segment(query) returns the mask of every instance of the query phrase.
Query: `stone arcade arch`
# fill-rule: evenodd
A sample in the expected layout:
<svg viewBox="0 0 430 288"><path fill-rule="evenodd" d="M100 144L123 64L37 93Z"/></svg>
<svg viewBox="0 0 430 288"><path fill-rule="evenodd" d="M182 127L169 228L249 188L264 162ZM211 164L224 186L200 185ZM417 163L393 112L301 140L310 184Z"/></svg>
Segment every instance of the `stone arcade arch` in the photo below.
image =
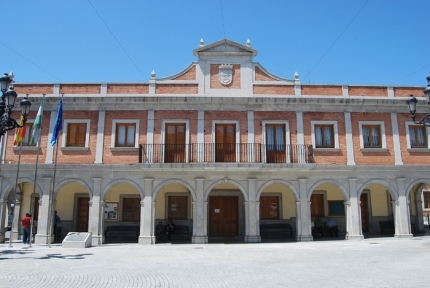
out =
<svg viewBox="0 0 430 288"><path fill-rule="evenodd" d="M227 178L225 178L213 182L205 189L204 196L204 202L207 208L207 212L206 231L209 242L241 241L241 238L245 240L249 234L249 217L246 212L249 214L249 196L241 183Z"/></svg>
<svg viewBox="0 0 430 288"><path fill-rule="evenodd" d="M5 226L9 221L9 214L12 218L12 210L13 208L13 219L11 219L13 226L13 231L10 231L7 236L8 240L11 234L13 240L19 239L21 232L21 227L19 219L20 219L27 213L32 213L36 220L34 223L37 229L37 219L39 215L39 199L43 192L38 183L34 183L34 180L26 177L20 177L18 181L17 191L19 192L15 195L15 191L16 179L9 181L1 192L0 197L0 243L3 243L6 239L6 233L2 232L7 230ZM37 230L33 229L34 234Z"/></svg>
<svg viewBox="0 0 430 288"><path fill-rule="evenodd" d="M104 241L108 243L113 243L124 242L128 243L132 242L137 243L139 235L142 230L142 201L144 197L142 189L134 182L128 179L118 179L106 185L102 191L101 196L103 206L100 211L102 232L105 236Z"/></svg>
<svg viewBox="0 0 430 288"><path fill-rule="evenodd" d="M406 199L411 202L409 204L410 209L410 213L411 233L420 233L424 232L424 221L423 217L428 215L424 214L423 196L423 192L426 187L430 186L430 180L422 178L413 181L407 186L406 191Z"/></svg>
<svg viewBox="0 0 430 288"><path fill-rule="evenodd" d="M169 241L164 233L164 227L166 227L169 219L171 219L176 226L177 233L173 235L170 241L190 242L193 234L193 204L196 200L195 192L192 186L182 179L170 179L160 183L154 188L152 196L154 208L154 216L152 221L154 229L153 234L156 238L156 243L159 243ZM184 232L180 234L178 230L184 231L183 227L187 227L188 233Z"/></svg>
<svg viewBox="0 0 430 288"><path fill-rule="evenodd" d="M297 232L297 223L298 219L296 203L299 199L298 191L294 185L287 181L280 179L273 179L264 183L259 189L256 195L258 220L259 235L262 241L286 241L294 239L293 237ZM270 234L265 240L265 234L261 235L261 225L270 224L275 224L278 223L284 223L289 224L292 228L292 233L291 238L282 237L286 234Z"/></svg>
<svg viewBox="0 0 430 288"><path fill-rule="evenodd" d="M334 180L329 179L325 179L319 181L310 187L308 194L308 199L310 202L310 211L311 221L319 216L325 223L330 218L337 222L340 237L348 235L347 216L348 210L346 206L350 198L349 194L344 186L340 183ZM322 236L315 230L313 234L314 240ZM330 235L324 228L322 237L323 236L324 238Z"/></svg>

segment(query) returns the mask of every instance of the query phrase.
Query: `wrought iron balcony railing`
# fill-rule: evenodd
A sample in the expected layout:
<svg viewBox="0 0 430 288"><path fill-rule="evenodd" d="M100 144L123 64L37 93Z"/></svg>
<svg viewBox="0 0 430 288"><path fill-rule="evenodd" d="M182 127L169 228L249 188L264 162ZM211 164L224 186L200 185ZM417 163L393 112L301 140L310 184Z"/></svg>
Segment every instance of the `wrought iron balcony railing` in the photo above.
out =
<svg viewBox="0 0 430 288"><path fill-rule="evenodd" d="M291 144L287 145L278 145L251 143L195 143L193 144L143 144L139 146L139 163L213 163L217 162L232 163L314 163L312 145Z"/></svg>

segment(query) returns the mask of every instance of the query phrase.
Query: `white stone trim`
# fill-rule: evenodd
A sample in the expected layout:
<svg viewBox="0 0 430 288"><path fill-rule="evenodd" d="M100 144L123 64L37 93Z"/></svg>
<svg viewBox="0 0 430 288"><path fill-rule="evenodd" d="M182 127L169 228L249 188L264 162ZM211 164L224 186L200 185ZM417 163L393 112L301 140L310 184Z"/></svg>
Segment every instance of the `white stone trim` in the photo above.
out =
<svg viewBox="0 0 430 288"><path fill-rule="evenodd" d="M89 147L90 127L90 119L64 119L63 124L63 128L62 139L61 148L68 148L72 149L75 148L82 149L83 147L66 146L66 141L68 130L68 124L79 123L84 123L86 124L86 128L85 143L84 147L87 148Z"/></svg>
<svg viewBox="0 0 430 288"><path fill-rule="evenodd" d="M419 124L415 124L415 123L411 121L406 121L408 122L405 122L407 147L407 148L409 152L409 149L413 151L414 150L422 150L418 152L420 152L427 151L425 150L430 149L430 144L429 146L430 141L430 137L429 132L430 132L430 128L428 127L423 126L425 129L427 141L427 147L413 148L411 147L410 142L409 126L420 126Z"/></svg>
<svg viewBox="0 0 430 288"><path fill-rule="evenodd" d="M354 146L352 132L351 113L349 112L344 112L345 120L345 127L347 155L347 165L356 165L355 160Z"/></svg>
<svg viewBox="0 0 430 288"><path fill-rule="evenodd" d="M311 133L313 149L316 151L320 151L320 149L324 149L324 151L339 151L339 141L338 126L337 121L311 121ZM316 147L315 134L315 125L332 125L333 127L333 135L334 147L330 148L326 147L324 148L318 148Z"/></svg>
<svg viewBox="0 0 430 288"><path fill-rule="evenodd" d="M102 164L103 162L103 158L104 138L104 131L105 115L105 111L99 111L97 132L96 153L95 164Z"/></svg>
<svg viewBox="0 0 430 288"><path fill-rule="evenodd" d="M392 128L393 142L395 158L395 165L403 165L401 151L400 142L399 131L398 127L397 114L395 113L391 113L391 120Z"/></svg>
<svg viewBox="0 0 430 288"><path fill-rule="evenodd" d="M381 151L387 151L386 138L385 129L385 125L384 121L359 121L358 124L359 124L360 142L360 148L363 149L372 149L372 152ZM381 147L379 148L373 148L365 147L364 148L362 127L364 125L376 125L380 126L381 140Z"/></svg>
<svg viewBox="0 0 430 288"><path fill-rule="evenodd" d="M296 111L297 130L297 144L304 144L304 135L303 118L303 112L301 111Z"/></svg>
<svg viewBox="0 0 430 288"><path fill-rule="evenodd" d="M112 131L111 144L111 148L138 148L139 142L138 144L139 136L139 119L120 119L122 120L117 119L116 120L112 120ZM116 134L116 128L117 124L121 124L122 123L133 123L136 125L135 134L135 146L133 147L117 147L115 146Z"/></svg>

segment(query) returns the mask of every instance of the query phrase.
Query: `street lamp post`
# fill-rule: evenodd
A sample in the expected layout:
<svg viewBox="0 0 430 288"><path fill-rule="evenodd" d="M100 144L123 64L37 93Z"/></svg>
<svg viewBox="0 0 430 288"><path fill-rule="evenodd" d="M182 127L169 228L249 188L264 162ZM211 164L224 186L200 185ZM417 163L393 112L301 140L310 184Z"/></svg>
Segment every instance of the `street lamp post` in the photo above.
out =
<svg viewBox="0 0 430 288"><path fill-rule="evenodd" d="M415 112L416 114L416 108L418 100L412 95L410 95L406 102L408 104L410 112L412 116L412 119L415 124L418 124L423 125L427 127L430 127L430 114L427 114L423 116L421 120L417 121L416 122L416 117ZM424 89L424 93L425 95L427 100L427 104L429 104L430 106L430 73L426 78L428 82L428 86Z"/></svg>

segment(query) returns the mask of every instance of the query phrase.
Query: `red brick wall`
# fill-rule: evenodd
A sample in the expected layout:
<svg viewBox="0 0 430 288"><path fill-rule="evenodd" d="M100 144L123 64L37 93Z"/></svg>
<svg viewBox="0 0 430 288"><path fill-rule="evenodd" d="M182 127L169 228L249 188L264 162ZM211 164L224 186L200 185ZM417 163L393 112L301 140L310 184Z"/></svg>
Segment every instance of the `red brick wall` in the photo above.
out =
<svg viewBox="0 0 430 288"><path fill-rule="evenodd" d="M395 97L407 97L411 94L415 96L416 97L425 97L423 90L426 88L422 87L424 88L410 87L395 87L394 89L394 93Z"/></svg>
<svg viewBox="0 0 430 288"><path fill-rule="evenodd" d="M394 165L395 163L392 132L391 122L391 118L390 113L373 113L359 112L355 112L351 113L352 131L353 138L355 159L356 165ZM383 121L385 129L386 141L388 152L362 152L360 149L360 140L359 121Z"/></svg>
<svg viewBox="0 0 430 288"><path fill-rule="evenodd" d="M426 152L409 152L408 150L407 139L406 134L407 134L405 122L412 121L411 117L409 113L402 114L397 114L400 141L402 160L404 165L430 165L430 153ZM417 114L416 119L420 119L425 114Z"/></svg>
<svg viewBox="0 0 430 288"><path fill-rule="evenodd" d="M220 83L219 78L219 65L221 64L211 64L210 67L210 88L215 89L239 89L241 88L241 84L240 65L238 64L234 64L232 69L233 77L232 82L228 85L225 86Z"/></svg>
<svg viewBox="0 0 430 288"><path fill-rule="evenodd" d="M350 86L348 87L349 91L349 96L377 96L381 97L383 96L388 97L388 92L386 87L373 87L365 86L367 87L361 86L363 87L354 86Z"/></svg>
<svg viewBox="0 0 430 288"><path fill-rule="evenodd" d="M304 134L305 144L312 145L312 130L311 121L337 121L339 140L339 147L340 151L336 152L330 152L314 151L314 159L317 164L328 165L332 164L335 165L347 165L347 159L346 136L344 113L320 112L303 112L303 116Z"/></svg>
<svg viewBox="0 0 430 288"><path fill-rule="evenodd" d="M181 75L177 77L172 79L173 80L196 80L196 67L194 64L188 71Z"/></svg>
<svg viewBox="0 0 430 288"><path fill-rule="evenodd" d="M323 95L338 96L342 96L342 86L338 86L320 85L302 85L301 87L301 91L302 95Z"/></svg>
<svg viewBox="0 0 430 288"><path fill-rule="evenodd" d="M263 72L258 66L255 66L255 80L258 81L279 81L277 80Z"/></svg>
<svg viewBox="0 0 430 288"><path fill-rule="evenodd" d="M106 111L105 119L104 132L104 140L103 163L106 164L137 164L139 159L138 151L113 151L110 149L111 145L112 135L112 130L113 120L122 120L126 119L139 120L139 137L138 144L145 144L147 141L146 137L147 131L147 111L139 111L136 113L131 114L130 111Z"/></svg>
<svg viewBox="0 0 430 288"><path fill-rule="evenodd" d="M60 89L60 93L69 94L100 94L101 85L99 84L85 84L81 85L77 84L61 84Z"/></svg>
<svg viewBox="0 0 430 288"><path fill-rule="evenodd" d="M148 94L149 92L149 85L145 84L108 84L107 89L107 94Z"/></svg>
<svg viewBox="0 0 430 288"><path fill-rule="evenodd" d="M188 143L197 143L197 111L169 110L160 110L154 112L154 144L162 144L162 126L163 120L179 119L184 120L189 120L190 138ZM178 123L183 123L183 121L178 121Z"/></svg>
<svg viewBox="0 0 430 288"><path fill-rule="evenodd" d="M253 85L253 93L256 94L263 94L282 95L294 95L294 88L293 86L279 85Z"/></svg>
<svg viewBox="0 0 430 288"><path fill-rule="evenodd" d="M198 94L198 85L192 84L157 84L156 87L156 94Z"/></svg>
<svg viewBox="0 0 430 288"><path fill-rule="evenodd" d="M45 84L47 85L39 84L16 84L15 86L14 84L14 89L18 95L23 94L53 94L53 89L54 85L52 84Z"/></svg>
<svg viewBox="0 0 430 288"><path fill-rule="evenodd" d="M206 143L214 143L212 136L212 122L215 120L232 120L232 124L233 123L239 122L240 136L240 143L248 143L248 133L247 131L248 127L247 123L248 119L246 111L205 111L205 117L204 115L205 123L205 134L204 138Z"/></svg>
<svg viewBox="0 0 430 288"><path fill-rule="evenodd" d="M289 111L272 111L274 112L268 111L254 111L254 125L255 143L263 143L262 126L262 121L274 120L281 121L288 121L289 125L290 133L290 144L297 144L297 132L296 134L297 126L296 113Z"/></svg>

